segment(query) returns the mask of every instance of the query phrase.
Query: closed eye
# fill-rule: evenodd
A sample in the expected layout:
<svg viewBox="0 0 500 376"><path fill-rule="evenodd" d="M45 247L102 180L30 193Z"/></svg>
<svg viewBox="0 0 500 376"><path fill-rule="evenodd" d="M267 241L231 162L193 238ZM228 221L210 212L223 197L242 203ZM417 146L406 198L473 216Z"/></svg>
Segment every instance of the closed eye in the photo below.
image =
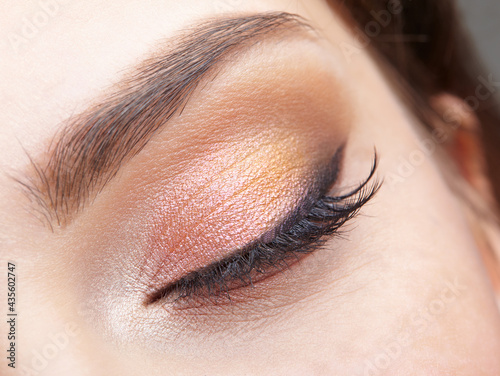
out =
<svg viewBox="0 0 500 376"><path fill-rule="evenodd" d="M229 256L188 274L149 295L145 305L157 303L170 303L174 304L195 298L207 299L214 303L231 300L231 291L256 284L284 270L319 248L329 238L340 233L340 229L357 215L362 207L373 198L382 184L378 181L373 179L377 166L377 156L375 155L369 176L355 189L343 195L333 196L322 194L309 207L305 214L298 214L305 211L296 208L293 212L292 220L286 221L272 231L276 235L270 240L265 240L266 236L234 252Z"/></svg>

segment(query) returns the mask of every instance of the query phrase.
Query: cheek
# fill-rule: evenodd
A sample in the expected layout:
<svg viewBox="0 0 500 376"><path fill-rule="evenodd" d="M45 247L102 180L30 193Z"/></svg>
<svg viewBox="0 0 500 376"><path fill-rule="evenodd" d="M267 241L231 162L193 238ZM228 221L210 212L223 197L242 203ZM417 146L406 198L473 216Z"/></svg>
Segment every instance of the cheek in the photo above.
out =
<svg viewBox="0 0 500 376"><path fill-rule="evenodd" d="M493 293L459 200L445 181L438 159L440 144L414 130L422 128L410 118L380 75L369 75L366 68L362 75L365 91L356 91L356 119L346 155L346 181L354 181L376 145L380 161L378 173L385 182L372 204L367 206L357 220L356 229L348 233L348 252L351 256L347 271L349 277L339 284L334 275L324 293L316 295L315 310L301 323L304 333L320 333L310 346L304 346L304 352L313 353L314 364L323 364L331 373L363 375L434 374L461 374L500 374L500 320ZM332 360L342 359L342 364L335 364ZM319 343L329 343L322 348Z"/></svg>
<svg viewBox="0 0 500 376"><path fill-rule="evenodd" d="M489 374L498 374L500 370L500 321L493 293L459 200L445 181L437 164L438 152L428 156L423 152L422 143L413 132L407 133L391 145L385 138L379 142L381 159L379 172L386 180L373 206L368 206L357 226L369 231L353 232L351 240L362 253L362 260L369 265L355 274L356 283L363 286L363 292L353 294L348 307L343 313L351 318L354 326L345 331L341 330L337 339L341 347L348 346L341 338L359 338L360 343L352 359L353 367L359 367L368 374L381 375L412 374L418 367L418 373L427 375L452 374L460 375L479 374L487 369ZM416 164L416 151L420 151L423 158ZM377 220L369 220L370 215Z"/></svg>
<svg viewBox="0 0 500 376"><path fill-rule="evenodd" d="M491 375L500 372L500 361L497 355L500 351L500 319L486 271L480 259L480 254L471 232L470 224L466 221L460 200L443 179L441 170L435 163L437 156L433 156L417 167L413 175L396 192L393 197L399 199L392 204L396 209L393 218L407 218L407 223L393 220L393 227L398 230L391 255L396 261L393 265L399 270L393 278L405 287L407 302L412 302L409 319L403 322L413 336L413 351L408 351L407 357L401 356L402 361L408 358L406 364L419 360L421 365L428 368L429 374L442 374L450 371L454 374L478 374L485 369L490 369ZM410 150L422 150L419 144ZM400 310L405 307L402 300Z"/></svg>

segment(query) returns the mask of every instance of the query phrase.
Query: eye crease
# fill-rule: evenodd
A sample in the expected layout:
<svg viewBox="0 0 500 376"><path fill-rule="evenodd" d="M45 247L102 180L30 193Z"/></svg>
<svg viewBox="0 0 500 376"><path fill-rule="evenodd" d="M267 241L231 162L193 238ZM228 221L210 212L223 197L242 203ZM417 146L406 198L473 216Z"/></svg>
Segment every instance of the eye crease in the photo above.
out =
<svg viewBox="0 0 500 376"><path fill-rule="evenodd" d="M318 249L329 237L337 235L341 227L356 216L364 205L373 198L381 185L374 177L377 166L377 158L376 153L368 177L354 189L343 195L331 196L326 194L338 181L344 147L340 147L335 155L330 166L320 174L319 184L308 192L302 201L280 224L257 240L223 258L197 270L193 271L147 296L145 305L159 304L188 305L194 300L217 304L231 300L231 291L252 286L263 280L287 269L307 255Z"/></svg>

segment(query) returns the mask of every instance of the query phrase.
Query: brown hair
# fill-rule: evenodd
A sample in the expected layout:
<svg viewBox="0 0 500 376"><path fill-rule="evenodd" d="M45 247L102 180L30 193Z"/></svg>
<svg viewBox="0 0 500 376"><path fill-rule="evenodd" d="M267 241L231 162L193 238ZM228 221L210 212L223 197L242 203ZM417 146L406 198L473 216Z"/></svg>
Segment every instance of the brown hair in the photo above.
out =
<svg viewBox="0 0 500 376"><path fill-rule="evenodd" d="M464 29L461 24L459 15L453 0L354 0L344 1L328 0L331 5L353 20L358 33L362 31L369 40L370 45L396 73L397 79L405 89L405 95L409 96L412 109L427 127L432 127L429 117L433 112L430 104L432 96L442 93L449 93L458 97L471 104L481 124L481 135L490 179L497 202L500 202L500 169L496 166L500 158L500 115L498 104L493 92L497 90L490 86L490 94L486 100L483 96L479 101L477 91L479 86L492 79L492 74L487 74L480 63ZM391 17L391 21L379 23L378 29L374 23L385 15Z"/></svg>

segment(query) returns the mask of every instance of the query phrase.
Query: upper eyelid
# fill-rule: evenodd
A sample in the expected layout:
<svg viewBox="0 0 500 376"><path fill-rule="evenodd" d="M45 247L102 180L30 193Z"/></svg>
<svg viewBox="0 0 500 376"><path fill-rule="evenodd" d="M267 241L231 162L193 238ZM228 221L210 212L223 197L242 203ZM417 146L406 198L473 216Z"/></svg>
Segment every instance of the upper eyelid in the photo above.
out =
<svg viewBox="0 0 500 376"><path fill-rule="evenodd" d="M250 247L257 242L266 240L274 237L273 232L289 225L297 215L302 215L303 212L309 210L311 205L333 185L339 176L345 148L345 143L331 151L331 155L323 160L309 166L307 174L304 174L305 179L300 180L301 187L294 188L299 196L299 203L294 199L287 202L275 215L275 220L266 223L273 226L273 230L266 224L259 225L258 230L251 232L251 236L245 236L244 242L236 242L238 249L244 249ZM165 257L166 250L164 247L165 241L161 236L153 235L154 242L152 242L159 250L158 255L160 261ZM157 261L149 266L153 271L154 276L169 274L162 270L164 263ZM231 249L219 249L211 252L205 251L202 253L211 253L217 255L233 253L237 251L230 245ZM183 239L188 236L192 236L193 232L191 230L189 234L183 232L176 239L177 247L179 243L178 238ZM165 279L155 277L155 285L168 283ZM257 205L255 208L260 215L263 215L262 206ZM247 222L242 222L241 226L247 226L251 224ZM176 278L180 278L181 274L176 272ZM259 196L256 192L251 196ZM300 213L295 212L296 209L302 212ZM294 208L289 208L292 203ZM189 264L182 270L185 271ZM242 202L240 198L237 202ZM165 219L159 221L163 223Z"/></svg>
<svg viewBox="0 0 500 376"><path fill-rule="evenodd" d="M147 61L125 88L100 104L97 108L91 109L72 119L59 136L45 163L31 159L31 170L26 178L18 179L22 187L38 205L47 218L48 224L64 225L69 223L75 213L82 209L93 193L99 191L117 172L121 165L142 149L160 127L165 125L170 118L184 107L200 81L229 59L221 58L239 50L243 45L252 46L251 42L268 38L276 33L301 31L310 34L311 27L299 16L282 13L267 13L231 18L216 19L200 25L180 40L177 47L164 56ZM147 111L136 111L136 108L147 108L148 103L160 104ZM179 75L181 70L190 74ZM201 50L204 54L196 54Z"/></svg>
<svg viewBox="0 0 500 376"><path fill-rule="evenodd" d="M317 205L322 202L326 205L341 205L342 201L348 200L343 205L339 207L339 212L338 222L332 222L333 227L326 227L319 236L313 239L306 240L304 246L308 247L318 243L324 236L335 232L348 221L354 217L365 204L373 198L383 183L374 177L378 164L378 156L374 150L374 158L371 170L367 178L354 189L345 194L337 196L325 196L325 191L320 191L321 198L316 199L316 203L305 217L300 221L292 223L292 228L304 220L307 222L309 217L317 215L321 216L321 207L316 208ZM147 295L145 305L149 305L162 300L179 286L183 285L183 281L187 281L198 278L199 273L206 270L207 272L220 270L223 264L237 261L241 257L252 251L264 243L259 239L236 253L225 258L220 261L215 262L202 269L192 272L165 287ZM277 236L267 244L271 244L281 237L281 234L287 234L286 230L284 233L280 230ZM337 151L336 155L343 155L344 146ZM251 282L251 277L239 275L235 277L241 279L249 277ZM338 174L336 174L331 184L335 184ZM319 209L318 214L314 210ZM303 252L309 252L305 248ZM368 186L371 181L372 185Z"/></svg>

